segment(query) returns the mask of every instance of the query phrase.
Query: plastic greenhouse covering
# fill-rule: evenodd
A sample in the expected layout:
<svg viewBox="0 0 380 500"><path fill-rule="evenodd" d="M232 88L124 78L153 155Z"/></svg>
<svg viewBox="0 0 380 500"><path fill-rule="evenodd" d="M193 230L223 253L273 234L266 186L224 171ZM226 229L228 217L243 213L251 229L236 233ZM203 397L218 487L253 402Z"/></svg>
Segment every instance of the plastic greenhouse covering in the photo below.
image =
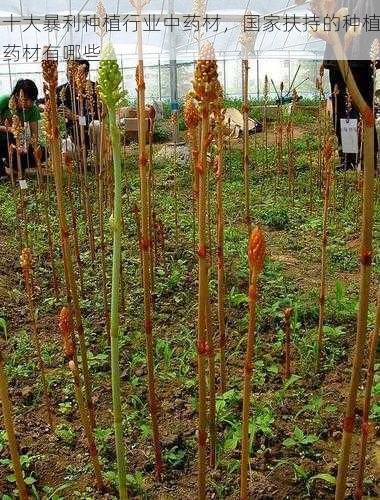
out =
<svg viewBox="0 0 380 500"><path fill-rule="evenodd" d="M32 77L41 89L40 63L36 61L37 54L32 49L49 45L57 50L60 62L60 81L65 79L65 55L71 50L79 50L91 62L91 75L94 80L99 58L95 54L88 56L93 47L100 47L99 29L91 23L91 18L97 11L98 0L58 0L54 2L25 0L2 0L0 6L0 41L2 56L0 62L0 93L7 90L21 77ZM164 99L170 97L170 60L176 59L178 79L178 96L183 95L189 89L194 60L198 49L198 38L187 22L186 17L195 13L193 3L188 0L150 0L144 8L143 13L147 28L143 30L144 60L146 66L147 90L148 97ZM300 85L300 91L307 95L313 92L315 79L325 47L324 42L314 38L305 30L292 29L287 31L259 31L250 57L252 70L251 74L250 91L259 97L266 73L277 85L281 80L290 85L294 77ZM242 21L247 13L257 16L295 16L299 18L310 12L308 1L298 7L293 0L207 0L205 7L209 21L203 32L203 37L212 42L215 48L226 93L231 96L238 95L241 91L240 65ZM107 16L119 19L119 31L108 31L102 39L113 43L124 73L125 86L134 95L134 69L137 58L135 23L136 10L128 0L104 0L103 3ZM218 17L217 23L211 23Z"/></svg>

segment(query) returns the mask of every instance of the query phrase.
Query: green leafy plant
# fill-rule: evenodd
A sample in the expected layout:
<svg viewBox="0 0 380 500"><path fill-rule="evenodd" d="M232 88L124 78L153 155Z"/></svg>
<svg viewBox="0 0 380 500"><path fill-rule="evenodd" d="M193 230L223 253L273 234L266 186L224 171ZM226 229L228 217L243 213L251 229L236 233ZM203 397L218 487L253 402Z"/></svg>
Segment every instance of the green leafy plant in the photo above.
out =
<svg viewBox="0 0 380 500"><path fill-rule="evenodd" d="M154 141L157 142L165 142L169 140L170 140L172 134L170 125L164 120L158 120L155 125L154 132Z"/></svg>
<svg viewBox="0 0 380 500"><path fill-rule="evenodd" d="M324 413L328 413L335 412L337 408L332 404L326 403L321 395L312 395L307 404L295 415L297 419L300 414L307 414L311 415L313 419L320 418Z"/></svg>
<svg viewBox="0 0 380 500"><path fill-rule="evenodd" d="M240 395L238 390L234 389L230 389L221 395L218 396L216 400L216 422L223 424L227 424L233 426L235 422L236 414L240 400Z"/></svg>
<svg viewBox="0 0 380 500"><path fill-rule="evenodd" d="M66 416L70 415L72 414L74 409L71 401L64 401L66 402L59 403L58 406L58 410L61 415Z"/></svg>
<svg viewBox="0 0 380 500"><path fill-rule="evenodd" d="M29 486L33 485L37 480L34 472L32 468L33 463L38 459L38 456L33 456L26 454L24 455L20 455L20 463L25 484ZM8 469L13 469L12 461L6 458L4 459L0 459L0 465L6 466ZM10 483L16 483L16 475L12 472L6 475L6 480Z"/></svg>
<svg viewBox="0 0 380 500"><path fill-rule="evenodd" d="M289 378L284 381L283 384L282 388L278 390L275 394L275 399L280 402L281 402L285 399L287 395L287 391L293 386L297 384L301 379L300 375L292 374Z"/></svg>
<svg viewBox="0 0 380 500"><path fill-rule="evenodd" d="M375 364L374 370L375 370L373 390L372 390L374 398L372 406L370 418L376 421L376 422L380 422L380 364Z"/></svg>
<svg viewBox="0 0 380 500"><path fill-rule="evenodd" d="M332 264L336 269L347 272L354 272L358 266L357 257L355 253L351 251L346 248L342 248L339 244L334 244L329 247L330 255L330 260Z"/></svg>
<svg viewBox="0 0 380 500"><path fill-rule="evenodd" d="M252 454L252 449L255 442L257 436L260 435L270 437L274 436L274 431L273 427L275 420L275 416L273 412L270 407L264 407L264 406L256 410L254 415L250 422L250 427L249 425L250 433L250 451Z"/></svg>
<svg viewBox="0 0 380 500"><path fill-rule="evenodd" d="M67 482L64 483L57 487L45 486L42 488L43 494L42 498L33 483L32 488L32 489L35 500L64 500L65 496L61 496L58 494L66 490L70 487L71 483Z"/></svg>
<svg viewBox="0 0 380 500"><path fill-rule="evenodd" d="M274 229L281 230L287 229L290 224L290 219L288 209L286 206L271 205L264 208L266 209L259 210L257 214L262 223Z"/></svg>
<svg viewBox="0 0 380 500"><path fill-rule="evenodd" d="M181 469L185 465L186 457L186 450L176 445L169 450L164 451L164 454L163 452L165 462L172 468L177 469Z"/></svg>
<svg viewBox="0 0 380 500"><path fill-rule="evenodd" d="M294 474L294 478L296 481L300 481L305 482L310 478L311 473L301 465L300 465L293 461L288 459L280 459L282 460L277 460L276 463L275 467L272 469L271 473L272 473L277 469L283 467L289 467L293 470Z"/></svg>
<svg viewBox="0 0 380 500"><path fill-rule="evenodd" d="M0 453L6 448L8 440L7 439L7 435L5 430L1 429L0 432Z"/></svg>
<svg viewBox="0 0 380 500"><path fill-rule="evenodd" d="M7 327L5 319L4 319L0 317L0 327L2 330L4 334L6 340L8 340L7 331Z"/></svg>
<svg viewBox="0 0 380 500"><path fill-rule="evenodd" d="M314 434L305 434L297 425L290 436L292 437L287 438L283 441L283 445L287 448L298 447L303 448L315 443L320 439Z"/></svg>
<svg viewBox="0 0 380 500"><path fill-rule="evenodd" d="M309 487L314 481L319 480L323 481L331 485L335 485L336 483L336 478L330 474L326 473L321 473L311 477L308 482Z"/></svg>
<svg viewBox="0 0 380 500"><path fill-rule="evenodd" d="M56 426L55 433L56 435L59 439L61 441L66 445L71 447L75 444L76 440L76 434L73 428L70 424L66 423L63 423Z"/></svg>
<svg viewBox="0 0 380 500"><path fill-rule="evenodd" d="M138 471L133 474L127 474L126 476L128 488L130 489L132 493L136 495L140 495L144 493L145 487L145 483L143 474Z"/></svg>
<svg viewBox="0 0 380 500"><path fill-rule="evenodd" d="M357 312L358 303L356 298L352 298L348 296L347 289L342 281L338 280L335 285L334 293L329 296L327 302L327 313L330 320L339 323L355 320Z"/></svg>
<svg viewBox="0 0 380 500"><path fill-rule="evenodd" d="M94 430L94 434L99 452L102 456L108 456L113 455L114 444L112 439L113 435L113 429L109 427L104 428L98 428Z"/></svg>
<svg viewBox="0 0 380 500"><path fill-rule="evenodd" d="M90 351L88 351L88 363L90 368L94 371L107 371L108 368L109 370L109 357L107 353L108 352L102 352L95 354Z"/></svg>

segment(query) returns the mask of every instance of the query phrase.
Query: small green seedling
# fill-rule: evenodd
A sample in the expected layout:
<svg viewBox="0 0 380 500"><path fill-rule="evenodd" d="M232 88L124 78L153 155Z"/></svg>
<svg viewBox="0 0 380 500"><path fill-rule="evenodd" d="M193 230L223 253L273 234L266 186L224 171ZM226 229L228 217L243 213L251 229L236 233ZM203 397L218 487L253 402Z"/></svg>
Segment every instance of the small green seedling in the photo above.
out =
<svg viewBox="0 0 380 500"><path fill-rule="evenodd" d="M76 440L76 434L72 426L66 423L62 423L57 426L55 430L55 433L59 440L69 447L73 446Z"/></svg>
<svg viewBox="0 0 380 500"><path fill-rule="evenodd" d="M296 426L291 436L283 441L283 445L288 448L295 447L306 447L313 444L319 440L318 436L314 434L306 434L297 426Z"/></svg>

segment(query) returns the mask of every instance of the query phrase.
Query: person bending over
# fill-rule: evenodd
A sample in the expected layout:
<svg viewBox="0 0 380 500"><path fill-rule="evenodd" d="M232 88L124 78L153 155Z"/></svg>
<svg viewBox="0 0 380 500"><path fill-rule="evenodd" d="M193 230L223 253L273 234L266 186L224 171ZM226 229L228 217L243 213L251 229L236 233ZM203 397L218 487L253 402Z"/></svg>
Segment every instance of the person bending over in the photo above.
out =
<svg viewBox="0 0 380 500"><path fill-rule="evenodd" d="M11 94L5 94L0 96L0 178L5 175L7 165L16 171L18 165L17 156L19 155L21 167L23 172L28 167L35 168L35 162L32 144L37 144L39 134L38 125L41 115L36 103L38 92L37 86L32 80L26 79L19 79ZM22 136L17 149L16 144L16 139L11 131L13 113L17 114L21 122L23 129Z"/></svg>

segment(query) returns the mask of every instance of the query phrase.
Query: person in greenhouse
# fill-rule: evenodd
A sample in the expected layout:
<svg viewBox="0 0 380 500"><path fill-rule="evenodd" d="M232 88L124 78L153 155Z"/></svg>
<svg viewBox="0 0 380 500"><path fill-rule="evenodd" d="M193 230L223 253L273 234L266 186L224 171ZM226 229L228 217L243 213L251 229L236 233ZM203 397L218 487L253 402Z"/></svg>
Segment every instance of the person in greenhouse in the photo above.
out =
<svg viewBox="0 0 380 500"><path fill-rule="evenodd" d="M339 151L341 162L340 169L353 169L360 165L361 158L357 155L353 153L344 154L342 150L341 123L341 119L351 119L358 118L359 115L355 107L348 102L347 87L331 46L327 43L324 59L324 68L329 70L329 76L331 88L334 125L339 145ZM369 59L371 47L374 38L374 34L363 29L357 33L346 54L350 68L359 90L368 105L372 108L374 100L374 72L373 63ZM378 8L374 5L376 0L337 0L336 5L337 12L341 8L348 8L348 17L355 15L361 19L365 19L367 15L376 13ZM377 135L375 132L375 147L374 154L376 160L378 152L378 142ZM346 31L342 28L341 30L342 42ZM368 54L368 59L363 58L363 54Z"/></svg>
<svg viewBox="0 0 380 500"><path fill-rule="evenodd" d="M40 111L36 104L38 94L38 90L35 82L29 79L20 79L17 82L11 94L0 95L0 177L4 177L6 173L6 166L13 165L13 169L17 170L17 152L21 161L21 167L23 172L27 168L35 168L35 161L33 151L31 144L37 144L38 140L38 123L41 117ZM13 115L17 115L20 120L20 138L16 147L16 139L12 131L12 119Z"/></svg>
<svg viewBox="0 0 380 500"><path fill-rule="evenodd" d="M75 114L79 117L79 112L77 100L76 101L76 108L73 99L73 94L75 91L75 86L72 86L70 82L69 66L68 64L67 73L67 82L57 87L57 103L59 107L64 113L66 121L66 129L68 134L72 137L74 136L74 124ZM98 119L98 112L96 88L96 83L88 79L90 70L90 65L88 61L84 59L76 59L75 61L76 65L81 65L85 67L84 76L89 81L92 91L93 103L90 110L89 103L87 97L83 101L83 109L81 112L81 116L85 121L85 136L86 148L88 149L90 144L89 137L89 131L94 121Z"/></svg>

